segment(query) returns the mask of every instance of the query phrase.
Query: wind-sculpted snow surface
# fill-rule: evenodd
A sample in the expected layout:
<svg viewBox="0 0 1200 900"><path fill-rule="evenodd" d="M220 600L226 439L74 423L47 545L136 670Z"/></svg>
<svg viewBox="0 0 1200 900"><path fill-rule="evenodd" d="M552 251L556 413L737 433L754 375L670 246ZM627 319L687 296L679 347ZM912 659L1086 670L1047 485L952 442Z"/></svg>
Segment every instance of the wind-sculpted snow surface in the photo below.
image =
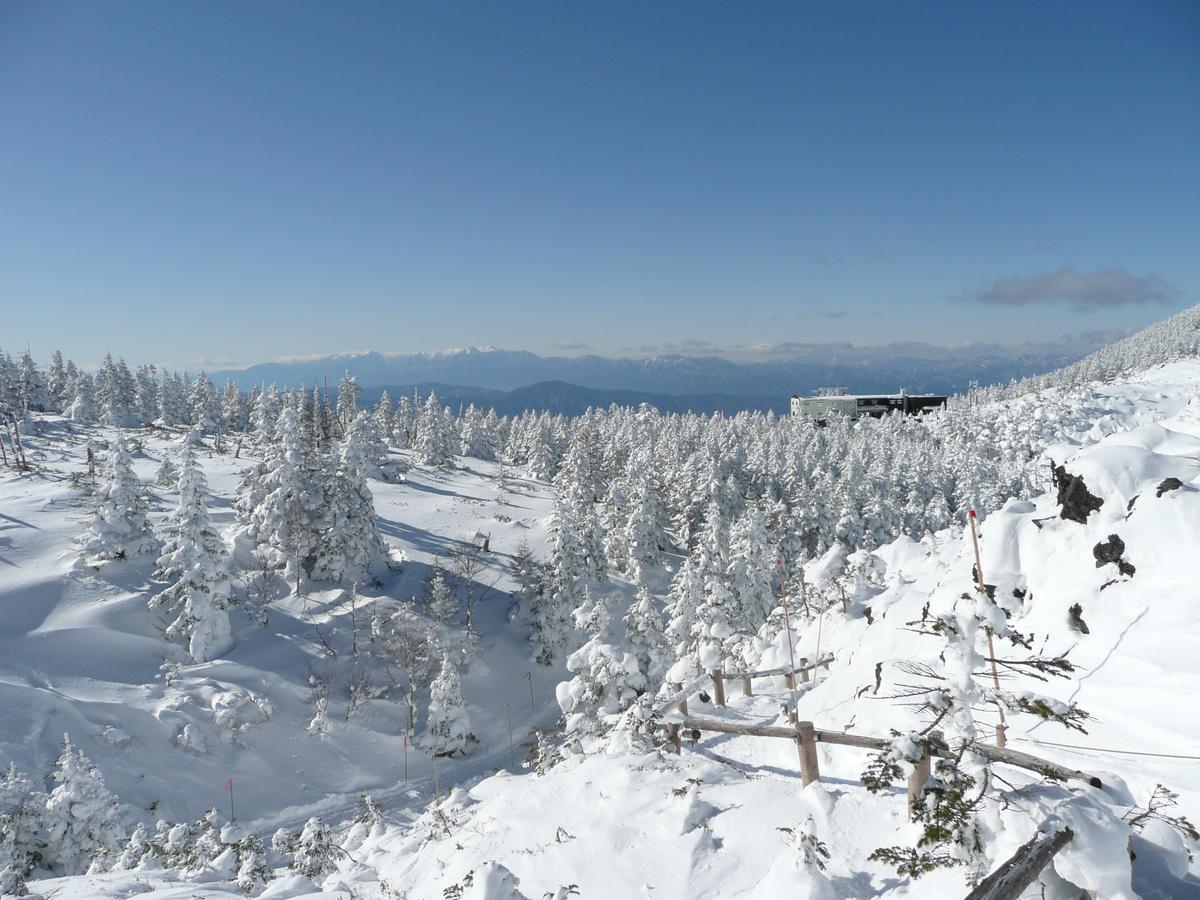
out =
<svg viewBox="0 0 1200 900"><path fill-rule="evenodd" d="M1200 363L1182 360L1110 384L1053 385L997 399L965 397L943 418L816 429L754 417L707 422L616 411L564 424L542 416L503 426L519 464L450 456L449 416L434 403L422 414L433 433L387 453L359 448L335 458L361 504L373 497L379 534L404 567L340 586L319 579L276 540L260 571L234 517L258 509L254 483L241 477L263 458L250 435L239 457L209 434L194 452L207 480L207 522L225 535L239 535L227 651L204 662L162 630L173 622L146 602L161 590L153 556L81 561L77 539L92 519L86 442L104 459L114 427L34 416L24 434L34 474L0 473L0 766L12 761L42 790L67 732L117 798L129 844L84 875L34 868L30 891L111 898L152 889L179 898L253 892L273 896L455 897L958 897L1046 823L1068 825L1076 835L1040 879L1049 900L1094 890L1102 897L1200 897L1200 877L1183 817L1200 818L1200 720L1190 714L1200 596L1191 567L1200 536ZM650 700L708 667L768 669L832 655L831 664L795 690L798 717L824 729L891 739L897 776L872 793L861 779L878 760L867 750L818 743L821 782L802 788L793 740L685 730L679 757L648 724ZM903 780L931 723L960 755L924 797L931 811L963 775L973 779L959 842L932 848L948 861L915 878L876 852L916 847L924 831L909 815ZM728 707L717 707L712 687L688 698L691 716L782 727L793 692L779 675L754 681L752 697L726 683ZM1003 705L1009 747L1098 776L1103 786L1048 782L1028 770L983 760L972 744L990 744ZM130 468L146 491L181 433L128 431ZM1062 516L1050 463L1076 478L1101 503L1074 521ZM980 503L983 592L977 591L972 546L956 507ZM918 484L912 521L943 514L947 528L906 527L898 468ZM180 501L170 486L148 496L146 515L157 529ZM556 734L555 683L578 727ZM992 687L986 633L995 635L1001 688ZM888 502L850 488L856 481L893 491ZM606 659L620 660L619 684L602 683ZM426 733L431 684L440 673L432 733ZM158 818L174 824L177 841L154 838ZM220 821L233 800L240 829L220 829ZM448 578L464 606L452 610L443 590ZM532 466L555 486L515 475ZM778 600L788 597L789 636ZM802 487L780 497L777 482ZM521 602L510 622L511 589Z"/></svg>

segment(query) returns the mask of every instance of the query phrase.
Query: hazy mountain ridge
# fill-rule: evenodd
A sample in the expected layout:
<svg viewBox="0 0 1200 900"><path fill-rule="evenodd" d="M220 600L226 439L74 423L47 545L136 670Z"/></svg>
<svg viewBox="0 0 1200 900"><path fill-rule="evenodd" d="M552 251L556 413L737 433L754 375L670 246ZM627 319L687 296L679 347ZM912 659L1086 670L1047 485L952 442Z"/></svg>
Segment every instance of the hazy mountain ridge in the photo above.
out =
<svg viewBox="0 0 1200 900"><path fill-rule="evenodd" d="M756 362L737 362L717 356L666 355L639 359L596 356L566 357L540 356L531 352L476 348L454 352L388 355L376 352L334 355L314 359L268 362L240 370L211 373L214 380L232 379L243 388L273 383L282 387L336 382L348 371L365 388L435 384L469 387L484 391L510 391L556 381L592 391L671 395L720 395L721 404L736 397L738 408L780 408L792 393L809 394L814 388L837 385L852 391L893 391L903 387L915 392L948 393L965 390L972 381L990 385L1049 371L1080 359L1084 350L1055 349L1011 355L989 344L961 351L910 345L895 348L856 348L850 345L823 345L819 356L814 348L806 357ZM614 396L593 397L591 403L631 402Z"/></svg>

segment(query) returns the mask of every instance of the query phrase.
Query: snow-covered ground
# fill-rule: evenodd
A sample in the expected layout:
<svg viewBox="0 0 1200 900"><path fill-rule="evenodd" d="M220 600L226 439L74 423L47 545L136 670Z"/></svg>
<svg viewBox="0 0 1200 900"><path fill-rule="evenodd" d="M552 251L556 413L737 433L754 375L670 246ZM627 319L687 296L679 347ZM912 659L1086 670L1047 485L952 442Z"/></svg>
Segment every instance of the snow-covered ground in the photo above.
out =
<svg viewBox="0 0 1200 900"><path fill-rule="evenodd" d="M87 523L87 505L70 475L86 472L86 441L111 439L110 429L42 419L25 437L26 451L40 476L21 478L5 469L0 485L0 761L38 775L50 772L64 733L98 765L109 787L129 806L172 821L193 820L211 806L228 811L227 779L233 778L236 817L245 827L268 834L281 825L295 828L313 814L335 821L352 815L359 794L370 790L387 810L421 806L434 796L430 756L414 744L405 754L403 707L390 700L372 699L346 720L346 694L353 665L350 607L339 590L274 604L265 627L234 610L236 645L224 658L196 666L161 634L163 620L146 606L153 560L108 563L99 571L78 562L77 538ZM517 742L558 715L552 688L563 672L530 665L524 631L507 621L510 555L523 540L544 545L548 487L513 477L498 484L493 463L464 459L451 474L415 468L403 484L372 483L381 532L407 561L379 588L362 589L356 614L359 644L371 641L371 604L418 596L432 564L479 531L491 535L487 569L477 578L486 592L477 609L478 656L465 675L463 688L480 750L468 760L441 760L439 778L445 784L510 764L507 708ZM209 482L214 525L232 522L231 500L246 459L200 451ZM134 470L149 483L164 453L175 453L177 440L140 433ZM314 713L307 679L314 674L331 682L329 728L322 736L305 730ZM159 515L174 503L173 492L155 487ZM168 684L160 667L170 659L186 665ZM524 673L535 667L532 699Z"/></svg>
<svg viewBox="0 0 1200 900"><path fill-rule="evenodd" d="M802 788L794 742L706 733L676 756L635 733L617 730L604 751L570 758L542 774L525 773L510 757L508 713L517 742L558 716L553 687L566 673L530 665L524 631L508 622L509 560L523 538L544 556L550 487L510 477L502 487L494 464L463 458L450 473L413 467L405 484L371 483L384 537L407 556L405 568L361 600L417 595L433 560L478 532L490 533L492 556L482 581L496 586L479 608L481 644L462 685L480 747L470 758L439 762L440 803L435 805L431 759L414 746L405 760L401 705L378 698L345 719L353 640L350 609L337 591L273 606L265 628L235 612L235 648L218 661L184 668L167 683L159 667L178 656L146 602L150 564L112 564L97 572L75 561L86 508L71 475L85 470L84 441L109 439L112 431L48 418L26 440L41 477L0 475L0 761L39 776L50 770L64 732L92 758L133 819L193 820L211 806L227 809L226 779L232 778L241 826L264 836L317 815L334 824L351 819L359 793L370 790L384 809L384 822L342 835L348 855L322 884L297 876L275 880L263 896L462 897L961 897L968 891L965 869L944 869L914 881L867 857L877 847L915 841L902 786L873 796L860 783L867 751L818 744L822 782ZM1052 815L1070 823L1078 835L1053 865L1062 878L1105 897L1200 897L1200 869L1175 831L1154 820L1134 838L1132 871L1125 850L1129 832L1111 826L1162 784L1179 793L1178 813L1200 821L1200 722L1191 693L1200 679L1200 589L1192 569L1200 547L1200 362L1163 365L1118 384L1020 399L996 414L995 440L1018 441L1044 456L1047 494L990 512L981 528L982 572L1018 629L1043 656L1067 655L1077 671L1046 683L1010 673L1005 691L1035 690L1087 710L1086 735L1018 714L1008 718L1008 746L1099 776L1105 787L1040 785L1024 770L998 765L995 772L1014 786L1007 809L989 809L982 822L993 867ZM875 552L882 562L876 585L798 630L795 655L835 659L798 697L799 718L826 729L883 737L917 727L920 713L897 698L919 668L945 669L944 643L913 626L926 614L953 613L973 590L971 542L960 526L919 541L902 538ZM117 897L152 889L180 897L238 893L229 882L139 871L30 882L42 894ZM729 684L727 709L692 697L692 715L778 725L789 693L780 679L757 681L752 699ZM1050 481L1050 459L1079 476L1103 505L1082 524L1062 519ZM227 525L242 460L204 451L215 523ZM328 732L314 735L308 678L314 674L333 683ZM149 482L167 445L162 438L139 433L138 475ZM1132 576L1093 554L1117 534ZM1027 896L1067 897L1065 883L1049 870ZM818 838L831 854L823 871L813 862L802 833ZM995 707L975 709L981 740L990 742ZM783 638L762 665L788 662ZM1158 493L1168 477L1182 485Z"/></svg>

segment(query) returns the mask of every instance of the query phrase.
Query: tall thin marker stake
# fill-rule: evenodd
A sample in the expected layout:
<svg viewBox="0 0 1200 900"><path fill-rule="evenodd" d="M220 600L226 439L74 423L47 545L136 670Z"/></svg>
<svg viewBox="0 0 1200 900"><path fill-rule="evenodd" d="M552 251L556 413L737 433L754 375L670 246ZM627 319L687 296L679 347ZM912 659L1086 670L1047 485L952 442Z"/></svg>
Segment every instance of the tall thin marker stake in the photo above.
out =
<svg viewBox="0 0 1200 900"><path fill-rule="evenodd" d="M529 683L529 687L531 702L531 711L535 711L534 695L532 683L532 675L531 671L527 671L523 676Z"/></svg>
<svg viewBox="0 0 1200 900"><path fill-rule="evenodd" d="M408 761L408 748L409 738L407 734L403 738L404 760L404 773L405 784L407 785L409 780Z"/></svg>
<svg viewBox="0 0 1200 900"><path fill-rule="evenodd" d="M1003 748L1006 744L1006 726L1003 706L998 696L1000 689L992 632L991 628L985 628L994 686L997 693L996 703L999 716L999 720L996 730L996 746ZM982 570L981 559L976 527L977 512L972 508L968 513L968 518L974 554L978 590L986 597L987 593Z"/></svg>
<svg viewBox="0 0 1200 900"><path fill-rule="evenodd" d="M511 713L511 704L506 704L508 722L508 726L510 742L510 763L514 769L515 767L515 756Z"/></svg>
<svg viewBox="0 0 1200 900"><path fill-rule="evenodd" d="M825 610L822 610L818 617L818 632L816 646L816 651L813 663L812 676L812 680L815 685L818 672L818 668L821 657L820 650L822 635L823 618Z"/></svg>
<svg viewBox="0 0 1200 900"><path fill-rule="evenodd" d="M434 780L436 804L440 806L440 790L437 769L437 755L435 751L431 756L433 776Z"/></svg>
<svg viewBox="0 0 1200 900"><path fill-rule="evenodd" d="M234 803L233 782L232 777L228 777L225 787L228 790L230 798L230 823L236 821Z"/></svg>
<svg viewBox="0 0 1200 900"><path fill-rule="evenodd" d="M792 630L790 626L790 619L786 592L783 588L783 561L781 557L777 562L781 580L781 597L785 623L785 628L789 653L789 657L792 673L790 680L792 710L796 712L798 705L795 684L795 662ZM803 580L803 570L800 576Z"/></svg>

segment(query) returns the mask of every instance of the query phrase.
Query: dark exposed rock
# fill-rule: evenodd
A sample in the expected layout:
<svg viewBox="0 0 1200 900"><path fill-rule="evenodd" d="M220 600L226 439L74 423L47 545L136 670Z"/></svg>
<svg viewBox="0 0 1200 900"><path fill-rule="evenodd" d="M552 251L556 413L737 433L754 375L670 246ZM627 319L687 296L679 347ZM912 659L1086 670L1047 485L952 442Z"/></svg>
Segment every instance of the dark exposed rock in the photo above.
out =
<svg viewBox="0 0 1200 900"><path fill-rule="evenodd" d="M1117 563L1126 549L1124 542L1118 535L1110 534L1107 541L1096 544L1093 549L1093 553L1099 567L1109 563Z"/></svg>
<svg viewBox="0 0 1200 900"><path fill-rule="evenodd" d="M1131 512L1137 500L1140 495L1135 495L1128 501L1127 508L1127 513Z"/></svg>
<svg viewBox="0 0 1200 900"><path fill-rule="evenodd" d="M1090 630L1082 617L1082 607L1080 603L1075 603L1068 609L1069 619L1069 623L1072 628L1082 634L1089 634Z"/></svg>
<svg viewBox="0 0 1200 900"><path fill-rule="evenodd" d="M1160 497L1167 492L1179 489L1184 486L1180 479L1173 477L1168 477L1159 484L1156 491L1156 496Z"/></svg>
<svg viewBox="0 0 1200 900"><path fill-rule="evenodd" d="M1096 544L1093 549L1093 554L1096 560L1096 567L1099 568L1107 564L1117 564L1120 574L1132 577L1136 571L1134 566L1122 558L1126 548L1122 539L1117 534L1110 534L1107 540Z"/></svg>
<svg viewBox="0 0 1200 900"><path fill-rule="evenodd" d="M1082 477L1067 472L1065 466L1053 465L1052 468L1055 486L1057 490L1057 501L1061 507L1061 518L1085 524L1089 514L1100 509L1103 503L1102 499L1095 496L1088 489Z"/></svg>

